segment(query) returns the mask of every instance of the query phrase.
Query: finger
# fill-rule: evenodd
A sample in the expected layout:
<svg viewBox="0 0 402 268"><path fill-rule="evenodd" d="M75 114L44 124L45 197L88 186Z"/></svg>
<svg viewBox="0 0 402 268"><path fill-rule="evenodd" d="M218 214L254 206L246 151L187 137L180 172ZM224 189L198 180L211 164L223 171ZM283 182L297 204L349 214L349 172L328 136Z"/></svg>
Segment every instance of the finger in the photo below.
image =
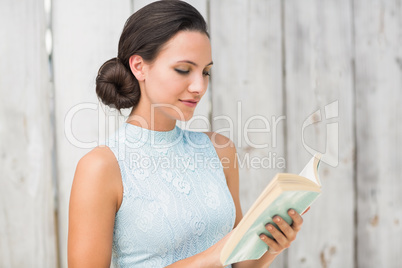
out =
<svg viewBox="0 0 402 268"><path fill-rule="evenodd" d="M261 234L260 237L261 240L267 244L269 248L268 251L270 253L276 255L274 254L279 254L281 250L281 248L276 241L272 239L266 235L265 234Z"/></svg>
<svg viewBox="0 0 402 268"><path fill-rule="evenodd" d="M281 231L276 228L271 224L267 224L266 227L266 229L270 232L277 243L283 248L287 248L290 246L290 242Z"/></svg>
<svg viewBox="0 0 402 268"><path fill-rule="evenodd" d="M273 220L278 226L282 232L285 237L291 242L295 240L297 232L284 220L280 217L279 216L275 216Z"/></svg>
<svg viewBox="0 0 402 268"><path fill-rule="evenodd" d="M299 213L298 213L293 209L289 209L288 212L289 216L291 217L293 221L292 226L293 230L296 232L300 231L303 221L303 219Z"/></svg>

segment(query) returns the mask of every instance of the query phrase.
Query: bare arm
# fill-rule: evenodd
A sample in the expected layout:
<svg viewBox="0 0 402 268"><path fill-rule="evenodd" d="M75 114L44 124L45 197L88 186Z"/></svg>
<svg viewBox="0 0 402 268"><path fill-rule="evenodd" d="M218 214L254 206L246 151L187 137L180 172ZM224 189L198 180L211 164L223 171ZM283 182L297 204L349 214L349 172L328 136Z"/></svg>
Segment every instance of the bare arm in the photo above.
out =
<svg viewBox="0 0 402 268"><path fill-rule="evenodd" d="M97 147L82 158L78 163L75 174L71 191L69 211L68 254L68 265L70 268L81 267L95 268L102 267L110 267L112 247L114 221L115 215L122 198L122 185L119 167L117 162L112 152L106 147Z"/></svg>
<svg viewBox="0 0 402 268"><path fill-rule="evenodd" d="M112 152L106 147L101 148L97 147L81 159L78 164L76 170L71 191L69 213L68 252L68 268L79 268L83 267L88 268L110 267L113 238L113 232L115 216L122 201L122 193L123 189L119 166ZM190 257L174 263L168 266L169 268L192 267L222 267L219 262L219 258L220 250L224 244L226 237L205 251Z"/></svg>

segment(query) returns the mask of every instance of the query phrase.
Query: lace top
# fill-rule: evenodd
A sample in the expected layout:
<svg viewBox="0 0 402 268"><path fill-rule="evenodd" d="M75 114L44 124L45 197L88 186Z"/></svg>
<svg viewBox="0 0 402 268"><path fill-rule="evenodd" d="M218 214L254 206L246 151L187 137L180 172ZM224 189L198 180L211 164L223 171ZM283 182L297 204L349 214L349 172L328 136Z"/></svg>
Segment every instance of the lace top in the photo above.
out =
<svg viewBox="0 0 402 268"><path fill-rule="evenodd" d="M121 206L116 214L113 237L113 262L116 267L163 267L206 250L227 234L233 227L235 219L235 207L228 188L221 163L213 145L205 133L183 130L177 126L171 131L155 131L139 127L125 122L118 130L115 136L106 143L116 156L120 167L123 186L123 198Z"/></svg>

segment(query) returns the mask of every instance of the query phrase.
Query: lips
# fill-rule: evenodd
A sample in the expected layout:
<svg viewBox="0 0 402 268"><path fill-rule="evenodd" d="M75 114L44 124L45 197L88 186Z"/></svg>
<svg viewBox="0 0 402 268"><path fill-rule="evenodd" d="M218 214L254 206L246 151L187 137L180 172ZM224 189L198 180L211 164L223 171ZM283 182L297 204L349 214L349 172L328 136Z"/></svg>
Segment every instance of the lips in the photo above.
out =
<svg viewBox="0 0 402 268"><path fill-rule="evenodd" d="M199 100L190 99L186 99L188 100L180 100L182 103L186 105L191 107L195 107L197 105L198 101Z"/></svg>
<svg viewBox="0 0 402 268"><path fill-rule="evenodd" d="M184 99L186 100L181 100L179 101L185 102L198 103L199 100L191 99Z"/></svg>

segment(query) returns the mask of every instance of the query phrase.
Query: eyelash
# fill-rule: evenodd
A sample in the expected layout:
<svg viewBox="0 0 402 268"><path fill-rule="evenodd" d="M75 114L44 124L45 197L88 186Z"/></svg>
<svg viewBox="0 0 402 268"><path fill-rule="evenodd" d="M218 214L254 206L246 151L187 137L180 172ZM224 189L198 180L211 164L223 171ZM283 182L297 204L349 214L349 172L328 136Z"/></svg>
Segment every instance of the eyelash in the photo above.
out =
<svg viewBox="0 0 402 268"><path fill-rule="evenodd" d="M179 70L181 69L175 69L175 71L179 73L180 74L181 74L185 75L189 73L189 71Z"/></svg>
<svg viewBox="0 0 402 268"><path fill-rule="evenodd" d="M185 71L178 69L176 69L174 70L180 74L185 75L189 74L190 71ZM209 76L211 75L210 72L203 72L204 77L205 76Z"/></svg>

